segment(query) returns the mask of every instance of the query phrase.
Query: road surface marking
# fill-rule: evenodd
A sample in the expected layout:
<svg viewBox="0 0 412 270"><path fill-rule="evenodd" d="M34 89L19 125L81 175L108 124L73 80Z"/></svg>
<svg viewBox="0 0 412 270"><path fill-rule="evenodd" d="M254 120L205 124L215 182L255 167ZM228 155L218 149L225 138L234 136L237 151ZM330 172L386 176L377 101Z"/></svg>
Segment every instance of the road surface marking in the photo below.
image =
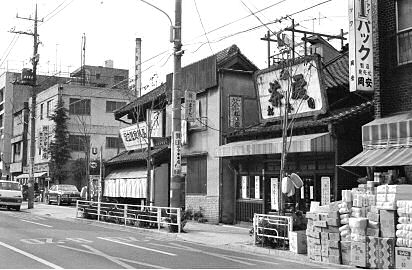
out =
<svg viewBox="0 0 412 270"><path fill-rule="evenodd" d="M7 248L23 255L37 261L54 269L63 269L63 268L50 262L38 257L34 255L19 249L2 242L0 242L0 246L1 245Z"/></svg>
<svg viewBox="0 0 412 270"><path fill-rule="evenodd" d="M120 260L121 260L125 262L132 263L149 267L157 269L167 269L166 267L150 264L142 262L131 260L124 258L116 257L112 257ZM56 245L59 246L59 247L84 253L98 255L93 252L85 250L75 248L61 245Z"/></svg>
<svg viewBox="0 0 412 270"><path fill-rule="evenodd" d="M101 237L97 237L98 239L102 239L102 240L114 242L116 243L125 245L141 249L146 250L163 254L171 256L178 256L175 254L158 250L144 247L135 245L128 243L124 243L119 241L113 240L109 238Z"/></svg>
<svg viewBox="0 0 412 270"><path fill-rule="evenodd" d="M253 263L251 263L245 262L245 261L234 258L228 257L230 256L215 253L202 250L174 243L169 243L169 245L165 245L156 243L149 243L152 245L162 246L166 248L173 248L181 250L191 251L196 253L200 253L208 255L231 261L250 266L257 265Z"/></svg>
<svg viewBox="0 0 412 270"><path fill-rule="evenodd" d="M34 224L41 226L52 228L53 226L43 224L39 223L26 220L21 219L21 221Z"/></svg>
<svg viewBox="0 0 412 270"><path fill-rule="evenodd" d="M232 255L224 255L231 258L240 259L251 261L263 263L276 265L280 264L277 262L267 261L259 259L255 259L249 258L240 257Z"/></svg>
<svg viewBox="0 0 412 270"><path fill-rule="evenodd" d="M98 250L86 245L81 245L84 247L90 250L95 254L105 258L108 260L112 261L112 262L121 266L127 269L134 269L134 267L127 264L123 262L122 262L118 259L102 252Z"/></svg>

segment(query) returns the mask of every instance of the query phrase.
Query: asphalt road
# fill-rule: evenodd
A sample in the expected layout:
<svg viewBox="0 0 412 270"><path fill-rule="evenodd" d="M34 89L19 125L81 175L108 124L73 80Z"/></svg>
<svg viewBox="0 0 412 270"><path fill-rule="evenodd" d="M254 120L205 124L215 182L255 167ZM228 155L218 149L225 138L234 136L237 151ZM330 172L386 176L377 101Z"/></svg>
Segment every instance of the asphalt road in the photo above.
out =
<svg viewBox="0 0 412 270"><path fill-rule="evenodd" d="M159 235L137 231L133 232L97 224L88 224L39 216L23 211L19 212L0 209L0 269L44 269L53 268L76 269L156 268L187 268L192 269L197 268L258 269L295 268L319 268L319 265L294 262L292 258L275 258L263 255L249 254L215 248L211 246L173 239Z"/></svg>

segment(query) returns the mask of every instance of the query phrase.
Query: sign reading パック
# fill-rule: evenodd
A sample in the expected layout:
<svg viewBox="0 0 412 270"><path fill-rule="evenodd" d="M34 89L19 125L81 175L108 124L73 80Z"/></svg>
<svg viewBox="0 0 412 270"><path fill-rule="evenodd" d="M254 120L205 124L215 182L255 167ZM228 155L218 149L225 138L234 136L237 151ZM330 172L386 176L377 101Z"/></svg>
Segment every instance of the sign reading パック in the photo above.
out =
<svg viewBox="0 0 412 270"><path fill-rule="evenodd" d="M319 59L314 57L301 60L291 67L279 67L275 66L258 72L255 79L255 83L259 98L261 117L262 121L268 121L280 119L284 114L285 108L287 105L287 110L290 115L301 117L312 115L326 111L325 93L322 91L318 68Z"/></svg>
<svg viewBox="0 0 412 270"><path fill-rule="evenodd" d="M372 17L371 4L372 0L349 0L349 77L350 91L374 91L373 70L373 41L372 36L373 32L372 25Z"/></svg>

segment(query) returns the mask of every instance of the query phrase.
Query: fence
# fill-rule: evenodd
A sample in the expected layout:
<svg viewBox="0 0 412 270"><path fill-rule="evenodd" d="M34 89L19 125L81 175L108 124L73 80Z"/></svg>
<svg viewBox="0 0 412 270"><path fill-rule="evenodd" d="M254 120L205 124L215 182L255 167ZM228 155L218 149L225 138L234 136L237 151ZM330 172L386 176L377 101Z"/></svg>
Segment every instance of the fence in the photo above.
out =
<svg viewBox="0 0 412 270"><path fill-rule="evenodd" d="M290 233L293 229L293 221L292 217L286 216L273 215L263 214L255 214L253 220L253 230L254 244L269 245L274 247L278 247L283 246L284 249L288 245Z"/></svg>
<svg viewBox="0 0 412 270"><path fill-rule="evenodd" d="M159 230L165 225L169 226L171 231L180 233L182 228L181 215L181 209L179 208L138 205L123 204L88 201L78 200L76 203L76 218L88 218L106 222L112 222L126 226L134 226L150 228L156 228Z"/></svg>

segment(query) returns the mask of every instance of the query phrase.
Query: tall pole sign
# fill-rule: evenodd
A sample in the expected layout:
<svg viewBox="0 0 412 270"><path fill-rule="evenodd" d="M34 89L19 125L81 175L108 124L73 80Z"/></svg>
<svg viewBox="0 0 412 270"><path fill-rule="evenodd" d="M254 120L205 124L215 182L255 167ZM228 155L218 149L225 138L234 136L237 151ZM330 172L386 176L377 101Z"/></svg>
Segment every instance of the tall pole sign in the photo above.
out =
<svg viewBox="0 0 412 270"><path fill-rule="evenodd" d="M349 73L350 91L365 91L369 92L374 91L373 68L373 41L372 36L373 32L372 25L372 21L371 0L349 0Z"/></svg>

